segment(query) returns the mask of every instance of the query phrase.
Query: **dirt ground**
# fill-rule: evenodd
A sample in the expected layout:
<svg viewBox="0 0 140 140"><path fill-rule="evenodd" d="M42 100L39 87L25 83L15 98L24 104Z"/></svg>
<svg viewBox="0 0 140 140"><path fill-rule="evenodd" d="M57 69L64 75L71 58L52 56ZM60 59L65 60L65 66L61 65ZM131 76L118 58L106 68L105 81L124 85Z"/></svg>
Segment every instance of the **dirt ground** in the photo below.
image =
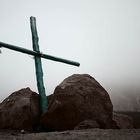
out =
<svg viewBox="0 0 140 140"><path fill-rule="evenodd" d="M90 129L86 130L75 130L71 131L55 132L51 132L33 133L28 133L22 134L18 132L10 131L1 131L0 134L0 140L140 140L140 129L126 129L116 130L110 129L106 130L100 129Z"/></svg>

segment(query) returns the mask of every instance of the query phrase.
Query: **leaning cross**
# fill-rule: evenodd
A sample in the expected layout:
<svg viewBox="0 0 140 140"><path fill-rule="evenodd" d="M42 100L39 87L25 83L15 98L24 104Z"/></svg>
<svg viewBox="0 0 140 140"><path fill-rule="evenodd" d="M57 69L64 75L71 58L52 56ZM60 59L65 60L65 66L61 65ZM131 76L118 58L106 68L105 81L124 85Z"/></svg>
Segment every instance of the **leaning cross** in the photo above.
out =
<svg viewBox="0 0 140 140"><path fill-rule="evenodd" d="M37 85L40 99L39 104L40 102L40 107L41 113L45 113L47 111L48 105L48 101L46 97L44 84L43 79L43 72L42 67L41 58L49 59L51 60L60 62L76 66L80 66L80 63L64 59L49 55L41 53L39 49L39 45L38 42L39 40L37 32L36 23L36 18L34 17L30 17L30 22L32 37L33 50L34 51L30 50L16 46L8 44L1 42L0 43L0 47L8 48L9 49L20 52L27 54L32 55L34 56L35 64L36 73Z"/></svg>

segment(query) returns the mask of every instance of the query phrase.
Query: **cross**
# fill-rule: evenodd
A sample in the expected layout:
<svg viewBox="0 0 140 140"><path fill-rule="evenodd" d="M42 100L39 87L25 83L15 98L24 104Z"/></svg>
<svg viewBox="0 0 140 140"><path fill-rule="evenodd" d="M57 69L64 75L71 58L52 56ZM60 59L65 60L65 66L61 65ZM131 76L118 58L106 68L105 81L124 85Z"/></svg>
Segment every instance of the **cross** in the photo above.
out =
<svg viewBox="0 0 140 140"><path fill-rule="evenodd" d="M68 64L76 66L80 66L80 63L69 60L68 60L61 58L60 58L53 56L41 53L39 48L39 44L38 42L39 40L37 32L36 23L36 18L34 17L30 17L30 22L32 37L32 42L33 50L34 51L30 50L20 47L16 46L1 42L0 43L0 47L2 47L16 51L27 54L32 55L34 56L35 64L36 77L38 90L40 99L39 101L40 105L40 109L41 113L45 113L47 111L48 105L48 99L46 97L44 83L43 78L43 74L41 58L47 59Z"/></svg>

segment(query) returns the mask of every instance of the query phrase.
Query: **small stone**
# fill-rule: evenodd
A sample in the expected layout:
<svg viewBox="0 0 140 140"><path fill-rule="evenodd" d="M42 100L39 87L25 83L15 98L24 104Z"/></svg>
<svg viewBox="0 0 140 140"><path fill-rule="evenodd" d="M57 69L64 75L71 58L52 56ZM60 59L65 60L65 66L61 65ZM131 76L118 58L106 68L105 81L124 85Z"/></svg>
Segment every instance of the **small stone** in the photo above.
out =
<svg viewBox="0 0 140 140"><path fill-rule="evenodd" d="M25 130L22 129L21 132L23 134L25 134Z"/></svg>
<svg viewBox="0 0 140 140"><path fill-rule="evenodd" d="M100 127L98 123L96 121L90 120L86 120L81 122L73 129L77 130L84 129L99 128Z"/></svg>
<svg viewBox="0 0 140 140"><path fill-rule="evenodd" d="M113 113L113 119L116 123L119 128L122 129L130 129L134 128L133 121L133 119L129 116L123 114L117 113Z"/></svg>

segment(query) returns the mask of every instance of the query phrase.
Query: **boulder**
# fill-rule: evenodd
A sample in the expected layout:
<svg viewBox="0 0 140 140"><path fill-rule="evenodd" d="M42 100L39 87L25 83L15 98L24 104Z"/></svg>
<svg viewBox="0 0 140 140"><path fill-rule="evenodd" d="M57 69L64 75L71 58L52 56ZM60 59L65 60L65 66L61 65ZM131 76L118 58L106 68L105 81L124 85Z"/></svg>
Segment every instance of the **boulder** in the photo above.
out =
<svg viewBox="0 0 140 140"><path fill-rule="evenodd" d="M61 84L57 86L52 97L48 107L48 111L42 115L41 120L41 124L47 129L51 131L58 131L74 129L80 122L87 120L91 120L96 121L99 125L100 128L117 128L115 121L114 122L112 118L113 112L113 106L110 99L109 95L107 92L94 78L87 74L75 74L65 79Z"/></svg>
<svg viewBox="0 0 140 140"><path fill-rule="evenodd" d="M130 129L134 128L133 124L133 120L130 116L122 114L117 113L113 113L113 119L116 123L119 128L122 129Z"/></svg>
<svg viewBox="0 0 140 140"><path fill-rule="evenodd" d="M32 91L28 88L23 88L25 89L22 89L13 93L3 101L0 105L0 129L18 129L31 130L37 125L38 125L39 120L40 116L39 107L39 98L38 94Z"/></svg>

